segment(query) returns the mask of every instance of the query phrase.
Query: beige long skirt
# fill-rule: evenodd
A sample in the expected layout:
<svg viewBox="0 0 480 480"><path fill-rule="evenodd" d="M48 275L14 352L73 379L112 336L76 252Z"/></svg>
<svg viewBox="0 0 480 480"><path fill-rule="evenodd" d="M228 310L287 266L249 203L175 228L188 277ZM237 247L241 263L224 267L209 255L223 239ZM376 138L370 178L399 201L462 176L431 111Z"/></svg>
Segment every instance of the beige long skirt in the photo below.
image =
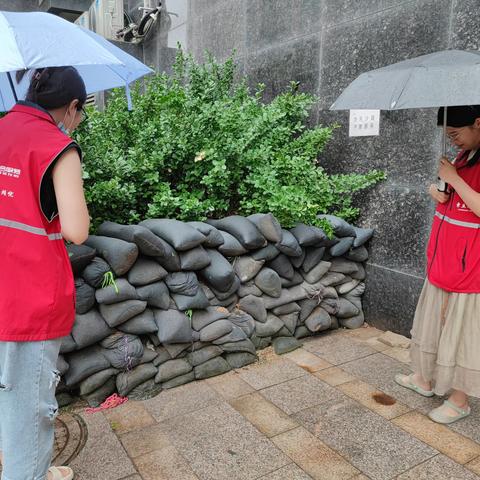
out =
<svg viewBox="0 0 480 480"><path fill-rule="evenodd" d="M410 354L413 372L421 374L424 379L432 382L433 388L437 395L444 395L451 389L461 390L471 396L480 397L480 294L451 293L443 290L431 284L427 279L423 287L418 303L411 332L412 337L411 350Z"/></svg>

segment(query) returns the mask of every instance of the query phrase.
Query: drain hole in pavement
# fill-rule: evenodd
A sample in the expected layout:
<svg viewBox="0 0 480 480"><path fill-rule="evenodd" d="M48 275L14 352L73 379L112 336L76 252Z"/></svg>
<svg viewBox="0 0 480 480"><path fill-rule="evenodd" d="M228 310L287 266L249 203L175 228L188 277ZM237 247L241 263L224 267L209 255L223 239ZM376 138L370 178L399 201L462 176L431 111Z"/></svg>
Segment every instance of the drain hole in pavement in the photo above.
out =
<svg viewBox="0 0 480 480"><path fill-rule="evenodd" d="M382 405L389 406L396 404L396 400L392 397L384 393L374 393L373 395L372 393L372 398L378 403Z"/></svg>

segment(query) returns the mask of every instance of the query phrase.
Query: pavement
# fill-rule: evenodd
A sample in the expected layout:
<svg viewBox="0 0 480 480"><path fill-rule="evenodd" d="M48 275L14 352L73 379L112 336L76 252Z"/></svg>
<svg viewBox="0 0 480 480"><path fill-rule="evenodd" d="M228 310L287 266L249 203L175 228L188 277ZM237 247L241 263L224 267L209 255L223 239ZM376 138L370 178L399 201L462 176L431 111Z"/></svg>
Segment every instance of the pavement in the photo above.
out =
<svg viewBox="0 0 480 480"><path fill-rule="evenodd" d="M397 385L392 379L397 372L409 373L408 349L386 345L377 339L385 332L369 327L353 330L337 330L306 339L302 348L278 357L270 348L259 352L259 362L223 375L161 392L157 397L144 401L129 401L121 407L87 415L82 405L73 406L60 414L59 421L65 425L65 434L57 438L55 463L69 462L76 473L76 480L335 480L367 480L480 479L480 401L472 399L472 416L447 427L435 424L426 415L429 410L441 404L442 398L426 398Z"/></svg>

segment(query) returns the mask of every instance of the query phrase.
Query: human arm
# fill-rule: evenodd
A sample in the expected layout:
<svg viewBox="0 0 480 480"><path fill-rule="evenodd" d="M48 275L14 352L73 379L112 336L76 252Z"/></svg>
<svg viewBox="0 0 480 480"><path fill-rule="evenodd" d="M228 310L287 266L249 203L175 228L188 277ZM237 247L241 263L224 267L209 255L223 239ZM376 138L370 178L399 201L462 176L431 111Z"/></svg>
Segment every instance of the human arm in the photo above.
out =
<svg viewBox="0 0 480 480"><path fill-rule="evenodd" d="M438 174L442 180L452 186L463 201L474 214L480 217L480 193L471 188L458 174L454 165L449 162L447 158L443 157L440 161L439 173Z"/></svg>
<svg viewBox="0 0 480 480"><path fill-rule="evenodd" d="M69 149L58 159L52 172L52 176L55 192L62 231L62 236L67 240L77 244L81 244L87 239L90 224L90 220L83 189L82 171L80 159L78 152L74 149Z"/></svg>

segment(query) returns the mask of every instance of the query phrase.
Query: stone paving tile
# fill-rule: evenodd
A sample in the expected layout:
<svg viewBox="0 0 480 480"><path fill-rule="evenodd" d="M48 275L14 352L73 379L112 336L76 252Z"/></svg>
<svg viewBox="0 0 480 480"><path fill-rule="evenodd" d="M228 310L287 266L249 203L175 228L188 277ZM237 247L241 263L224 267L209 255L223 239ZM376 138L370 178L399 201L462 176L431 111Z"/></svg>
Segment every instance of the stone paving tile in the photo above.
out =
<svg viewBox="0 0 480 480"><path fill-rule="evenodd" d="M363 340L363 343L378 352L381 352L386 350L390 348L389 346L381 342L375 337L376 338L370 338L366 340Z"/></svg>
<svg viewBox="0 0 480 480"><path fill-rule="evenodd" d="M161 425L156 424L140 430L133 431L120 436L119 438L130 457L133 458L143 455L152 451L164 448L170 445L169 439L162 430Z"/></svg>
<svg viewBox="0 0 480 480"><path fill-rule="evenodd" d="M162 391L158 396L143 402L148 412L159 422L172 417L196 411L216 403L224 401L219 394L205 382L193 382L176 388Z"/></svg>
<svg viewBox="0 0 480 480"><path fill-rule="evenodd" d="M478 480L480 477L479 477L462 466L448 458L440 454L415 467L408 471L396 477L396 480L430 480L434 479L445 480Z"/></svg>
<svg viewBox="0 0 480 480"><path fill-rule="evenodd" d="M399 347L389 347L381 352L385 355L386 355L403 363L410 364L410 350L408 349L403 348Z"/></svg>
<svg viewBox="0 0 480 480"><path fill-rule="evenodd" d="M154 419L147 411L142 402L129 400L128 402L113 409L105 410L104 415L110 423L111 427L117 434L121 434L149 426L155 423Z"/></svg>
<svg viewBox="0 0 480 480"><path fill-rule="evenodd" d="M349 330L342 330L346 336L362 340L367 340L373 338L377 338L383 335L385 332L369 325L365 323L363 327L361 328Z"/></svg>
<svg viewBox="0 0 480 480"><path fill-rule="evenodd" d="M84 448L80 452L69 466L75 471L75 480L85 480L102 479L117 480L126 476L136 474L137 472L118 439L111 429L107 420L103 414L101 412L93 414L81 414L88 428L88 438Z"/></svg>
<svg viewBox="0 0 480 480"><path fill-rule="evenodd" d="M363 473L373 480L382 480L389 479L439 453L395 426L385 419L367 409L358 403L346 397L343 402L331 402L322 404L296 414L294 418L301 424L330 447L338 452Z"/></svg>
<svg viewBox="0 0 480 480"><path fill-rule="evenodd" d="M241 414L261 432L268 437L271 437L292 429L298 427L298 423L291 418L284 412L268 401L258 393L254 393L229 401L230 405Z"/></svg>
<svg viewBox="0 0 480 480"><path fill-rule="evenodd" d="M330 367L330 368L320 371L314 373L315 376L326 383L332 386L336 386L348 382L355 380L355 378L340 368L338 367Z"/></svg>
<svg viewBox="0 0 480 480"><path fill-rule="evenodd" d="M338 365L376 353L376 351L367 345L344 334L329 334L322 336L314 337L314 340L304 344L304 349L313 353L319 356L333 365Z"/></svg>
<svg viewBox="0 0 480 480"><path fill-rule="evenodd" d="M282 358L287 358L295 363L302 368L311 373L331 367L331 364L322 359L316 355L302 348L293 351L282 355Z"/></svg>
<svg viewBox="0 0 480 480"><path fill-rule="evenodd" d="M394 419L392 422L407 432L429 445L458 463L464 464L472 460L480 455L480 446L471 440L451 430L445 426L436 423L418 412L411 412Z"/></svg>
<svg viewBox="0 0 480 480"><path fill-rule="evenodd" d="M472 471L474 473L478 475L480 475L480 457L477 457L477 458L466 464L465 463L465 467Z"/></svg>
<svg viewBox="0 0 480 480"><path fill-rule="evenodd" d="M334 480L348 480L360 472L321 441L305 429L300 427L275 437L271 440L298 465L315 480L325 479Z"/></svg>
<svg viewBox="0 0 480 480"><path fill-rule="evenodd" d="M263 363L253 364L238 370L239 374L243 380L250 384L253 388L258 390L290 380L305 375L305 370L296 365L292 362L283 358L277 358L267 363Z"/></svg>
<svg viewBox="0 0 480 480"><path fill-rule="evenodd" d="M120 480L142 480L142 478L138 475L132 475L134 476L129 476L122 479Z"/></svg>
<svg viewBox="0 0 480 480"><path fill-rule="evenodd" d="M385 418L390 419L400 416L410 411L410 408L392 399L396 402L391 405L387 405L380 403L375 400L374 395L381 395L384 393L374 387L359 380L355 380L353 381L339 385L337 388L348 396L352 398L371 410Z"/></svg>
<svg viewBox="0 0 480 480"><path fill-rule="evenodd" d="M370 384L404 404L425 414L442 403L442 400L437 397L426 398L420 395L395 383L394 378L395 374L400 373L408 374L412 372L408 366L381 353L376 354L360 359L342 365L342 369L366 383Z"/></svg>
<svg viewBox="0 0 480 480"><path fill-rule="evenodd" d="M258 478L291 463L290 459L279 450L251 424L228 404L224 403L208 407L196 412L167 420L162 423L163 429L180 454L186 459L196 475L202 480L238 480Z"/></svg>
<svg viewBox="0 0 480 480"><path fill-rule="evenodd" d="M199 480L183 457L178 452L174 447L169 446L151 452L136 458L134 460L139 472L144 480Z"/></svg>
<svg viewBox="0 0 480 480"><path fill-rule="evenodd" d="M259 478L258 480L312 480L312 477L308 475L300 468L295 464L292 463L273 472Z"/></svg>
<svg viewBox="0 0 480 480"><path fill-rule="evenodd" d="M342 396L338 391L333 388L312 375L308 374L307 375L261 390L260 394L288 414L291 415L302 410L306 409L324 402L336 399L341 400Z"/></svg>
<svg viewBox="0 0 480 480"><path fill-rule="evenodd" d="M237 372L228 372L228 373L207 379L206 382L220 395L226 400L229 400L235 398L254 392L254 389L242 379Z"/></svg>

